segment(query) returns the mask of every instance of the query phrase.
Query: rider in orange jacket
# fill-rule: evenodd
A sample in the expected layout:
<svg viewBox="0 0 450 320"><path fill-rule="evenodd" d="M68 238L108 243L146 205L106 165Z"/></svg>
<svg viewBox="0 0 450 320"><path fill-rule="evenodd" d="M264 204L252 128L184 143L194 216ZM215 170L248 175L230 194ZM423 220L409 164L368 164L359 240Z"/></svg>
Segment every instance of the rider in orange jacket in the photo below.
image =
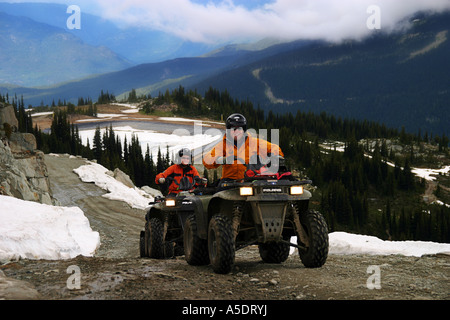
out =
<svg viewBox="0 0 450 320"><path fill-rule="evenodd" d="M247 132L247 122L245 117L240 114L236 113L229 116L226 121L226 127L227 131L222 140L208 152L203 155L203 164L208 169L214 169L222 165L222 180L242 180L247 169L245 165L251 163L249 159L259 156L267 158L271 156L284 156L279 146L262 139L255 137Z"/></svg>

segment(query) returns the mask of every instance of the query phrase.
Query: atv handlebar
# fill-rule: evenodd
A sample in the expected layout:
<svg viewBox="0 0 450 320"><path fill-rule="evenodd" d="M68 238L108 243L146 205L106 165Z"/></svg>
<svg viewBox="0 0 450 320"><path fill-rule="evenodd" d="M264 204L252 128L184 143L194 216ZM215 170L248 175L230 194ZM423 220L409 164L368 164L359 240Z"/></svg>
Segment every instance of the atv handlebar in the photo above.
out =
<svg viewBox="0 0 450 320"><path fill-rule="evenodd" d="M229 187L234 187L251 186L249 185L257 186L272 185L276 182L277 185L282 185L286 186L295 185L303 185L312 184L312 180L302 180L298 181L282 180L260 179L262 180L242 181L229 181L225 182L226 186Z"/></svg>

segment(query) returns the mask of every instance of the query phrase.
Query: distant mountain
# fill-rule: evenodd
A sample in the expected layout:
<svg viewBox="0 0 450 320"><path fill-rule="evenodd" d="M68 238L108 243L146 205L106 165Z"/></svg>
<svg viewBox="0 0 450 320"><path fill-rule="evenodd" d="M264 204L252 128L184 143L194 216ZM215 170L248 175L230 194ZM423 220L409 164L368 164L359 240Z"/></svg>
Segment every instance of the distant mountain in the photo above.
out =
<svg viewBox="0 0 450 320"><path fill-rule="evenodd" d="M318 112L322 111L345 118L367 119L381 122L400 129L403 125L407 130L417 133L419 129L437 134L450 133L450 58L450 12L431 16L420 14L411 19L413 26L407 31L394 34L377 33L370 38L360 42L350 41L340 44L314 42L284 52L266 56L259 60L234 68L213 76L193 85L200 93L211 86L220 90L227 89L232 96L241 99L249 99L266 110L272 110L280 113L291 112L295 114L297 110ZM257 53L261 56L264 50ZM276 46L265 50L273 50Z"/></svg>
<svg viewBox="0 0 450 320"><path fill-rule="evenodd" d="M66 25L67 19L71 16L67 12L68 5L45 3L0 3L0 10L10 15L21 17L27 17L37 22L44 23L59 28L61 28L79 38L88 45L97 46L105 46L120 56L130 61L135 65L144 63L159 62L180 57L193 57L202 55L206 52L216 49L217 46L189 42L163 32L132 27L124 28L119 27L112 22L88 13L84 11L81 5L81 28L77 29L69 30Z"/></svg>
<svg viewBox="0 0 450 320"><path fill-rule="evenodd" d="M96 101L101 91L107 91L117 96L133 89L138 89L138 94L145 93L149 93L156 94L160 91L164 92L168 88L174 88L179 87L180 83L187 84L198 82L216 72L218 72L232 64L236 57L204 57L202 58L180 58L158 63L154 63L144 64L123 70L109 73L69 82L46 88L30 88L7 86L0 86L0 93L4 95L7 92L11 95L17 94L17 96L23 95L26 105L30 104L34 106L39 105L41 102L50 105L54 99L55 103L59 99L76 103L79 97L89 97Z"/></svg>
<svg viewBox="0 0 450 320"><path fill-rule="evenodd" d="M98 75L91 76L86 78L55 85L47 88L37 89L14 86L0 86L0 93L4 94L7 92L11 95L15 94L24 96L25 103L35 106L42 103L50 105L53 101L64 100L76 103L79 97L90 97L95 101L101 90L108 91L117 97L134 89L140 94L142 93L156 95L160 92L164 93L167 89L171 90L181 85L194 88L196 84L209 77L219 75L225 71L238 68L281 52L285 52L305 46L308 42L298 41L293 43L281 44L258 51L255 47L243 46L224 47L224 48L201 57L187 58L179 58L156 63L141 64L124 70Z"/></svg>
<svg viewBox="0 0 450 320"><path fill-rule="evenodd" d="M117 96L134 88L139 92L154 95L182 85L189 89L195 89L202 94L210 87L227 91L235 98L242 100L248 99L265 110L279 113L303 111L320 112L324 111L337 117L363 119L384 123L390 127L400 128L404 126L407 131L416 133L420 130L435 134L450 134L450 104L450 60L447 55L450 50L450 12L432 15L420 14L411 19L412 27L405 31L389 34L379 32L362 41L349 41L339 44L332 44L321 41L297 41L258 48L249 46L228 46L199 58L174 59L157 63L143 64L124 70L83 79L41 90L25 88L0 88L0 93L23 94L26 104L38 105L41 101L49 105L52 99L63 99L76 101L78 97L90 97L95 100L101 90L107 90Z"/></svg>
<svg viewBox="0 0 450 320"><path fill-rule="evenodd" d="M94 74L99 74L124 69L132 64L105 47L96 47L86 44L78 38L62 29L58 28L23 17L13 16L0 11L0 83L8 83L23 86L46 86L65 81L77 79Z"/></svg>

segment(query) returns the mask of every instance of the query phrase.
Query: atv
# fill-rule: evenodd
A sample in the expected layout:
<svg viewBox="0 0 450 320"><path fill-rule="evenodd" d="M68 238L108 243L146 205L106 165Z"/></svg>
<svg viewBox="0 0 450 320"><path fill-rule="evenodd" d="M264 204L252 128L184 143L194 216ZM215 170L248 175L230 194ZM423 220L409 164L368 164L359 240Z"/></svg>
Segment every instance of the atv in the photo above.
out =
<svg viewBox="0 0 450 320"><path fill-rule="evenodd" d="M272 174L265 174L260 170L249 169L243 181L225 181L217 188L200 187L195 189L185 180L180 183L181 192L175 197L162 198L156 199L146 216L145 230L141 232L140 249L142 257L165 258L184 253L186 261L191 265L212 265L214 272L224 274L230 272L234 263L236 250L252 245L258 245L260 256L265 263L282 263L288 258L291 246L296 247L304 267L312 268L321 267L326 261L328 253L328 230L324 217L317 211L309 209L310 192L304 186L313 183L309 180L298 181L287 172ZM290 243L291 237L297 237L297 243Z"/></svg>

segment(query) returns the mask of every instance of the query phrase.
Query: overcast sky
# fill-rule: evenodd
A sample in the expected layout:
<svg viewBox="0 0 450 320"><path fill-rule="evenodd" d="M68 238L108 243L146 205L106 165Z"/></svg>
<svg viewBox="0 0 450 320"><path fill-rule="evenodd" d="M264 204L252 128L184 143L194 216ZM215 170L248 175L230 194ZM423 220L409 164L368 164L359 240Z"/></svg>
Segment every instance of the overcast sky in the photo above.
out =
<svg viewBox="0 0 450 320"><path fill-rule="evenodd" d="M391 31L405 18L420 10L441 11L450 9L450 0L271 0L106 0L57 0L53 1L33 0L19 1L9 0L8 2L52 2L79 6L81 11L95 14L116 22L122 26L131 25L168 32L186 40L209 43L232 42L239 42L270 37L289 39L324 39L334 41L351 38L358 39L374 32L366 26L368 19L378 18L375 11L367 10L375 6L379 9L380 27L382 31Z"/></svg>

